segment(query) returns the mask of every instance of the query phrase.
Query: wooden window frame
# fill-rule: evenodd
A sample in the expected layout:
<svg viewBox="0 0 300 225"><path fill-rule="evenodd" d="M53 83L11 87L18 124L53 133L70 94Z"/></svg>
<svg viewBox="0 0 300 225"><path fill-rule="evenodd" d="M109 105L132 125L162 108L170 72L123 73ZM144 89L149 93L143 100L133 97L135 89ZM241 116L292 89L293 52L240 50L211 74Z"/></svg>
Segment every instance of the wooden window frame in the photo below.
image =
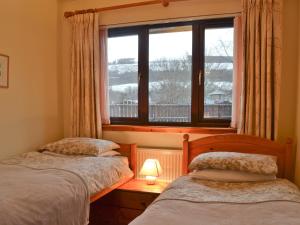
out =
<svg viewBox="0 0 300 225"><path fill-rule="evenodd" d="M213 19L182 22L147 25L117 28L112 28L108 30L108 37L118 37L132 35L138 35L138 74L139 78L138 91L138 118L116 117L111 117L111 123L119 125L139 125L158 126L199 127L229 127L231 120L221 119L204 119L204 94L205 64L204 60L205 48L205 29L210 28L233 28L233 18L224 18L220 19ZM149 119L149 44L149 29L179 26L187 26L192 25L193 34L192 39L193 44L192 49L192 75L191 82L192 86L191 101L191 122L150 122ZM201 83L203 85L199 85L199 74L202 70Z"/></svg>

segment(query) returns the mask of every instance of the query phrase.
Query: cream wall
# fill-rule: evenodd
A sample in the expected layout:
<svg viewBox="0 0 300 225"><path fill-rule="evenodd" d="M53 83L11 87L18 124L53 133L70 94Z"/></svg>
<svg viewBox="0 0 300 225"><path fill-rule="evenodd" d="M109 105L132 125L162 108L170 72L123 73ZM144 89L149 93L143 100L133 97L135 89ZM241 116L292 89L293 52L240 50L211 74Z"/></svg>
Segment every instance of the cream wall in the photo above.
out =
<svg viewBox="0 0 300 225"><path fill-rule="evenodd" d="M212 16L219 17L224 13L233 14L239 12L241 9L240 0L217 0L193 0L186 2L173 3L169 7L165 8L160 5L152 6L145 6L136 8L106 12L100 14L100 24L103 26L117 24L131 23L136 21L163 20L175 18L199 17L204 18ZM138 2L138 0L119 0L113 1L105 0L101 1L93 0L61 0L59 7L60 28L59 33L61 34L60 47L60 73L62 78L64 102L64 132L66 136L69 134L69 99L68 97L70 92L69 83L69 52L70 47L69 43L70 37L70 27L67 21L63 17L63 12L73 10L80 9L95 8L127 3ZM182 139L183 134L177 133L166 133L132 132L116 132L108 131L104 133L104 138L119 142L128 143L136 143L140 146L174 148L181 148L183 137ZM191 139L202 137L203 135L192 134Z"/></svg>
<svg viewBox="0 0 300 225"><path fill-rule="evenodd" d="M299 145L300 141L300 37L299 39L300 35L300 3L298 3L298 44L298 82L297 107L297 121L296 126L297 124L296 133L296 139L298 144L297 147L296 159L296 163L295 174L296 182L300 187L300 143Z"/></svg>
<svg viewBox="0 0 300 225"><path fill-rule="evenodd" d="M58 138L62 136L62 127L58 97L57 48L57 2L53 0L0 0L0 53L6 54L10 56L10 85L9 89L0 89L0 158L4 158L22 152L36 149L36 147L47 142Z"/></svg>
<svg viewBox="0 0 300 225"><path fill-rule="evenodd" d="M295 50L298 49L298 0L284 0L283 9L283 22L282 26L283 34L282 59L283 57L282 66L282 74L281 91L281 95L279 117L279 140L284 141L288 137L293 138L294 140L296 126L295 119L296 121L297 95L297 83L298 61L298 52Z"/></svg>
<svg viewBox="0 0 300 225"><path fill-rule="evenodd" d="M297 141L296 133L297 107L298 69L298 38L299 40L298 31L298 0L283 0L283 32L283 44L282 55L283 59L282 64L282 71L281 94L280 104L279 121L279 140L283 142L285 141L287 137L294 139L294 155L296 155ZM295 159L295 163L299 164L300 162L296 157ZM297 173L296 179L300 179L299 178Z"/></svg>
<svg viewBox="0 0 300 225"><path fill-rule="evenodd" d="M279 139L284 142L287 137L293 138L297 152L294 153L296 166L295 175L296 182L300 187L300 171L299 173L300 165L300 132L300 99L299 95L300 87L299 61L300 51L299 33L300 29L300 16L299 18L300 5L298 0L284 0L283 17L283 48L282 55L283 53L282 71L281 94L279 124Z"/></svg>

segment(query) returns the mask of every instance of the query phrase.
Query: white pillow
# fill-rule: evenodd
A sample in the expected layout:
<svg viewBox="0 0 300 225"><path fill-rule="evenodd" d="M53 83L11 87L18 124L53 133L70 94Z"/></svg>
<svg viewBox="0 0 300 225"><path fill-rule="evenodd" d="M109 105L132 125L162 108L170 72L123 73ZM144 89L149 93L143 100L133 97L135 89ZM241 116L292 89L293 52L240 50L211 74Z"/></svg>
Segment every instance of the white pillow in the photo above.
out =
<svg viewBox="0 0 300 225"><path fill-rule="evenodd" d="M119 152L112 150L102 153L101 152L98 156L104 157L117 156L121 155Z"/></svg>
<svg viewBox="0 0 300 225"><path fill-rule="evenodd" d="M56 153L68 155L87 155L98 156L106 152L111 150L120 148L121 147L117 144L111 141L99 139L87 138L80 137L77 137L73 138L65 138L55 142L47 144L47 145L41 147L40 150L45 151L55 152Z"/></svg>
<svg viewBox="0 0 300 225"><path fill-rule="evenodd" d="M278 170L276 162L276 157L270 155L254 154L243 153L233 152L210 152L204 153L199 155L193 159L189 166L190 171L207 169L230 170L245 172L258 174L265 175L276 175Z"/></svg>
<svg viewBox="0 0 300 225"><path fill-rule="evenodd" d="M244 182L271 181L276 179L276 175L266 175L250 173L238 171L226 170L208 169L204 169L206 170L196 170L190 173L189 172L189 176L195 179L225 182Z"/></svg>

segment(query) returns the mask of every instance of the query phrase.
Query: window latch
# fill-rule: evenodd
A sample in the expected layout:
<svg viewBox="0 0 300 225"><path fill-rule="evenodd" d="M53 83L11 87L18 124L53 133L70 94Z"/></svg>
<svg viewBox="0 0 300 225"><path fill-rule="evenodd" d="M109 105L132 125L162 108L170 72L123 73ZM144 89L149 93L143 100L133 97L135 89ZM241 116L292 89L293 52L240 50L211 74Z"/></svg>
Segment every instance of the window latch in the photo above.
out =
<svg viewBox="0 0 300 225"><path fill-rule="evenodd" d="M138 85L140 85L141 78L142 74L140 73L138 73Z"/></svg>
<svg viewBox="0 0 300 225"><path fill-rule="evenodd" d="M198 77L199 81L198 79L199 85L200 87L202 84L202 70L200 70L199 73Z"/></svg>

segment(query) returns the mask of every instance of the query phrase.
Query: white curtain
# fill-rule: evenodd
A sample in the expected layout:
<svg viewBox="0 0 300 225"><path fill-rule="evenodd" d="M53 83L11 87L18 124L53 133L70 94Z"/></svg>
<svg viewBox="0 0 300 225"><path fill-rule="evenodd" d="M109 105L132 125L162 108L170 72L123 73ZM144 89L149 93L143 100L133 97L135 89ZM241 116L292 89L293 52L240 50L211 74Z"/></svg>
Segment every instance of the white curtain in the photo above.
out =
<svg viewBox="0 0 300 225"><path fill-rule="evenodd" d="M99 32L98 15L93 13L86 13L73 16L69 19L72 25L72 38L71 61L71 132L72 136L76 136L98 138L102 138L102 122L108 122L109 114L105 106L107 103L102 101L103 99L107 100L107 90L106 86L107 82L106 42L107 35L101 31L101 43L99 38L100 34ZM100 51L100 45L103 50ZM102 113L104 119L101 119Z"/></svg>
<svg viewBox="0 0 300 225"><path fill-rule="evenodd" d="M237 16L234 20L234 58L233 79L233 83L232 112L232 116L231 127L234 128L239 128L240 124L241 110L241 103L243 76L243 53L242 24L242 20L241 16Z"/></svg>
<svg viewBox="0 0 300 225"><path fill-rule="evenodd" d="M242 15L243 25L243 74L244 80L243 89L241 123L240 133L258 136L270 139L276 139L278 130L279 95L281 79L282 37L281 25L282 5L283 0L243 0L243 11Z"/></svg>
<svg viewBox="0 0 300 225"><path fill-rule="evenodd" d="M109 105L108 78L108 61L107 48L108 32L106 28L102 29L100 29L100 106L101 114L102 124L110 124L110 114Z"/></svg>

